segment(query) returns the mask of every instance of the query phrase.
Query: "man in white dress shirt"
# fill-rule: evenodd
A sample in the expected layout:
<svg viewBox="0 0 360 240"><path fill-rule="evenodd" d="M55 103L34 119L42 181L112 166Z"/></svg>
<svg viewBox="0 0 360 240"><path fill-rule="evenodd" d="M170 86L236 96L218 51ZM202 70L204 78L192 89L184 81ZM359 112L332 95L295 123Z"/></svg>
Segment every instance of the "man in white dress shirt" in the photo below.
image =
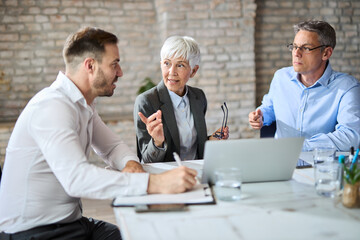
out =
<svg viewBox="0 0 360 240"><path fill-rule="evenodd" d="M112 96L118 79L123 74L119 63L120 59L116 36L100 29L87 27L69 36L64 45L63 54L66 67L65 73L59 72L56 81L49 87L44 89L33 97L18 118L7 147L0 192L0 238L11 239L121 239L119 229L110 223L83 217L80 198L109 199L119 196L140 195L151 193L176 193L185 191L195 185L196 170L182 167L157 175L145 173L137 157L120 138L107 127L96 112L93 101L97 96ZM94 166L88 162L91 147L113 169L117 169L122 171L108 170Z"/></svg>

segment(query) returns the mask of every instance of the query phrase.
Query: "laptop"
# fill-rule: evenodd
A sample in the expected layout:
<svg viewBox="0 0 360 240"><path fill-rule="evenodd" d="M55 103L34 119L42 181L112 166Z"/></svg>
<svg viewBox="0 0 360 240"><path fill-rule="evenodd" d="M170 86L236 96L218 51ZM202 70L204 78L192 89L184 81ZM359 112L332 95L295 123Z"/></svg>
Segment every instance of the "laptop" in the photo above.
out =
<svg viewBox="0 0 360 240"><path fill-rule="evenodd" d="M233 167L240 168L242 173L242 182L258 182L279 181L283 181L291 179L302 149L304 138L282 138L278 139L270 138L262 138L258 139L243 139L216 141L206 141L204 153L204 164L202 178L202 183L207 183L214 184L215 180L214 175L214 171L217 169L227 167Z"/></svg>

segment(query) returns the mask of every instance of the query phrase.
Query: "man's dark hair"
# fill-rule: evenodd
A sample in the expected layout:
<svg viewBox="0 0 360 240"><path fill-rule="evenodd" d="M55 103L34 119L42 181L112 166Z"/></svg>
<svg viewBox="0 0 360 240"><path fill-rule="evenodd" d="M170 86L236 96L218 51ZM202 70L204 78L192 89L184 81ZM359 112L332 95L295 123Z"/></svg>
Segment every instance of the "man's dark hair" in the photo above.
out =
<svg viewBox="0 0 360 240"><path fill-rule="evenodd" d="M105 51L105 44L118 44L118 38L114 34L110 33L98 28L92 27L84 27L75 33L71 34L65 42L63 50L63 56L66 66L75 69L77 65L81 63L84 57L93 57L97 61L101 63L103 55Z"/></svg>

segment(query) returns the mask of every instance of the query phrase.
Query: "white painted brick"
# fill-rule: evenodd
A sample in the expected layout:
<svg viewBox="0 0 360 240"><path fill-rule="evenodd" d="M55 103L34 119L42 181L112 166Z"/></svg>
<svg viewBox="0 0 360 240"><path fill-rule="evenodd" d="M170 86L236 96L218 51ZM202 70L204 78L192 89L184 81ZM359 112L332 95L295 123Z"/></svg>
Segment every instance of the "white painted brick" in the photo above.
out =
<svg viewBox="0 0 360 240"><path fill-rule="evenodd" d="M31 14L39 14L41 11L42 10L38 7L30 7L28 11L30 15Z"/></svg>
<svg viewBox="0 0 360 240"><path fill-rule="evenodd" d="M58 9L56 8L46 8L44 9L43 9L42 13L46 15L50 15L57 14L58 13Z"/></svg>
<svg viewBox="0 0 360 240"><path fill-rule="evenodd" d="M48 22L49 21L49 17L48 16L38 15L36 16L35 17L35 21L38 23Z"/></svg>
<svg viewBox="0 0 360 240"><path fill-rule="evenodd" d="M1 67L6 68L7 75L17 92L3 94L2 90L6 85L0 85L1 99L0 110L10 117L18 114L31 96L38 90L52 83L59 70L64 70L64 64L60 53L67 34L85 25L94 25L116 33L120 40L119 44L121 59L121 66L124 72L113 97L101 99L97 107L105 114L132 114L133 102L138 88L145 76L150 76L158 83L161 79L159 64L159 53L161 45L167 36L178 34L192 36L200 43L202 59L199 72L188 84L203 88L208 97L208 112L206 121L212 123L207 130L213 130L218 125L219 101L234 102L230 119L232 132L231 137L257 137L259 133L248 128L247 113L254 108L267 90L273 74L277 68L291 64L291 56L284 46L293 39L292 25L300 20L318 15L331 22L337 30L338 43L331 61L333 66L358 77L360 73L359 52L360 46L358 33L360 18L360 5L353 1L315 1L305 2L301 0L266 0L262 1L248 0L225 0L217 1L209 0L195 1L191 0L181 1L149 0L135 1L76 1L68 0L58 1L52 0L40 5L37 1L21 1L22 12L18 1L7 1L0 9L2 20L0 27L0 38L5 34L19 34L16 41L12 35L7 35L0 45ZM115 121L111 126L128 141L135 150L133 122ZM0 137L0 156L3 160L4 152ZM14 108L3 110L3 104L10 105ZM14 56L19 56L18 52L26 59L16 60ZM260 23L255 32L255 22ZM28 90L21 81L27 82ZM38 76L27 78L29 74ZM33 54L25 53L31 49ZM4 11L12 6L10 11Z"/></svg>

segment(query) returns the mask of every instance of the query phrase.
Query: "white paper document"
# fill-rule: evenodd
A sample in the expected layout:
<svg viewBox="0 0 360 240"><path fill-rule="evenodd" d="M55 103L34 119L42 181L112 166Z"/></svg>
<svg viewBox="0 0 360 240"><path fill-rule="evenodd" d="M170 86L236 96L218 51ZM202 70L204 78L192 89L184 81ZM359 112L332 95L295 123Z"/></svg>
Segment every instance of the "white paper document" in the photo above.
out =
<svg viewBox="0 0 360 240"><path fill-rule="evenodd" d="M208 184L198 184L192 190L183 193L173 194L151 194L140 196L133 196L128 197L124 196L115 198L112 204L114 207L119 206L132 206L140 204L178 204L182 203L187 204L211 204L215 203L211 190Z"/></svg>
<svg viewBox="0 0 360 240"><path fill-rule="evenodd" d="M140 196L120 196L114 199L112 204L114 207L119 206L132 206L140 204L213 204L215 203L213 195L211 189L208 184L196 184L194 188L189 191L183 193L173 194L151 194ZM157 163L143 164L144 170L150 173L157 174L178 167L176 162L170 162L168 163ZM181 163L185 166L195 169L198 173L198 177L201 177L202 172L203 160L193 160L189 161L184 161Z"/></svg>
<svg viewBox="0 0 360 240"><path fill-rule="evenodd" d="M159 162L161 163L151 163L143 164L143 166L144 170L150 173L156 174L161 173L165 171L170 170L179 166L175 163L177 162L169 162L163 163ZM186 161L182 161L182 165L194 169L198 172L197 176L201 179L203 166L204 160L188 160Z"/></svg>

